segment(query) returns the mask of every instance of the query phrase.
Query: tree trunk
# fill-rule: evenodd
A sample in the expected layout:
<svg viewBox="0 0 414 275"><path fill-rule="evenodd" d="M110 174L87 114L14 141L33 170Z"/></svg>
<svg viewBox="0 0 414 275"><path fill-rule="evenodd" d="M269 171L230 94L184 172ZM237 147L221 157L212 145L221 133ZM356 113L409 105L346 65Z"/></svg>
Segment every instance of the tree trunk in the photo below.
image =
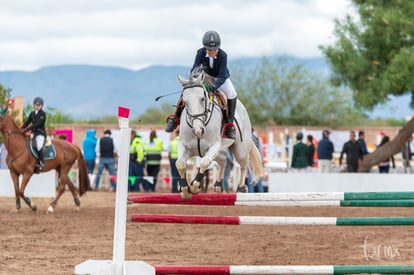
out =
<svg viewBox="0 0 414 275"><path fill-rule="evenodd" d="M404 144L411 136L414 131L414 116L399 132L397 136L392 140L388 143L382 146L372 153L365 156L358 170L360 172L370 172L371 167L379 163L388 159L392 156L401 151Z"/></svg>

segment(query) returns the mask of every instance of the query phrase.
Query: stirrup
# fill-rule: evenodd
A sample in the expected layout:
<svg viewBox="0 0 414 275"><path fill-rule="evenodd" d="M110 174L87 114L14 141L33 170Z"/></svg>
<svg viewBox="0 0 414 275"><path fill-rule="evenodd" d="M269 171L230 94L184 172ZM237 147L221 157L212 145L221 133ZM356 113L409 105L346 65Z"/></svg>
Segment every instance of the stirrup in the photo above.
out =
<svg viewBox="0 0 414 275"><path fill-rule="evenodd" d="M44 163L41 161L39 161L36 165L39 170L42 170L44 167Z"/></svg>
<svg viewBox="0 0 414 275"><path fill-rule="evenodd" d="M222 133L222 138L235 139L236 139L236 130L235 126L233 122L229 122L224 125Z"/></svg>

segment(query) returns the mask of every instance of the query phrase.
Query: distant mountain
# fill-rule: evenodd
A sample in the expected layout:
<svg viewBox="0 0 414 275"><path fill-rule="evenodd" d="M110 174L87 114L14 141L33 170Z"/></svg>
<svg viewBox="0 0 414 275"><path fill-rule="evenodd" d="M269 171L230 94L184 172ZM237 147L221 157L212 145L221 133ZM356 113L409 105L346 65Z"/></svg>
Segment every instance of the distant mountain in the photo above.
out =
<svg viewBox="0 0 414 275"><path fill-rule="evenodd" d="M69 114L74 118L92 118L115 115L119 105L129 107L131 111L130 117L135 118L149 107L159 104L154 99L159 95L176 91L181 88L175 74L184 74L188 69L178 66L174 67L156 66L137 71L119 68L81 65L65 65L61 66L47 67L31 72L9 71L0 72L0 82L3 86L12 88L12 96L24 96L25 104L30 103L35 96L40 96L44 98L46 107L48 106L56 108L64 113Z"/></svg>
<svg viewBox="0 0 414 275"><path fill-rule="evenodd" d="M34 97L39 96L44 98L46 107L54 107L66 114L70 114L74 119L88 119L115 115L118 105L131 108L130 118L135 118L146 111L150 107L159 107L164 103L176 104L177 95L166 97L156 103L155 98L158 96L179 91L181 87L177 79L177 75L188 77L190 67L178 66L153 66L136 71L122 68L85 65L62 65L42 68L33 72L15 71L0 71L0 83L4 86L12 89L12 96L23 96L25 100L25 105L31 102ZM373 117L392 117L400 119L413 113L409 108L409 96L394 99L388 104L371 112ZM328 75L329 69L324 59L320 58L310 59L301 59L291 58L292 62L302 64L313 71L319 71L324 74ZM262 58L244 58L236 60L232 60L232 64L254 65ZM399 106L394 109L389 106Z"/></svg>

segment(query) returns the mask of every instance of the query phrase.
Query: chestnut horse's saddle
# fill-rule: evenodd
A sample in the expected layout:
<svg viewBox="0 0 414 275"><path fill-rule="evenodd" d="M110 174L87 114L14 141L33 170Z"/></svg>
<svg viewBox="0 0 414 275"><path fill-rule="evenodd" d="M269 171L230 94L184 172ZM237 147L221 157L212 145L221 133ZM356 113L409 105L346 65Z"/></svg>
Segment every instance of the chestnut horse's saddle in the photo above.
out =
<svg viewBox="0 0 414 275"><path fill-rule="evenodd" d="M44 160L50 160L55 158L56 156L56 151L54 146L50 140L48 140L43 148L44 156ZM38 158L38 153L36 149L36 144L35 139L30 138L29 147L32 154L37 160Z"/></svg>

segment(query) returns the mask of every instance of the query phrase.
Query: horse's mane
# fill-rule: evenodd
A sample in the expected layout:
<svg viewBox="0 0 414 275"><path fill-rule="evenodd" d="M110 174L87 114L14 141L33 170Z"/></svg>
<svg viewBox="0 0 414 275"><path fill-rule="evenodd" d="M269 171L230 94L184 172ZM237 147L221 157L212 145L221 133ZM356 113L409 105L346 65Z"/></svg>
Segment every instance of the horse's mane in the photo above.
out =
<svg viewBox="0 0 414 275"><path fill-rule="evenodd" d="M9 116L11 115L7 115L3 118L10 121L10 125L14 128L9 130L20 132L20 128L17 125L13 118L14 117Z"/></svg>
<svg viewBox="0 0 414 275"><path fill-rule="evenodd" d="M194 70L192 70L190 75L189 77L189 81L188 85L201 84L205 84L207 83L210 87L213 86L214 82L214 78L211 76L205 73L205 69L203 65L199 65L201 66L194 68ZM201 83L200 79L204 79L203 80ZM200 77L201 74L204 77Z"/></svg>

